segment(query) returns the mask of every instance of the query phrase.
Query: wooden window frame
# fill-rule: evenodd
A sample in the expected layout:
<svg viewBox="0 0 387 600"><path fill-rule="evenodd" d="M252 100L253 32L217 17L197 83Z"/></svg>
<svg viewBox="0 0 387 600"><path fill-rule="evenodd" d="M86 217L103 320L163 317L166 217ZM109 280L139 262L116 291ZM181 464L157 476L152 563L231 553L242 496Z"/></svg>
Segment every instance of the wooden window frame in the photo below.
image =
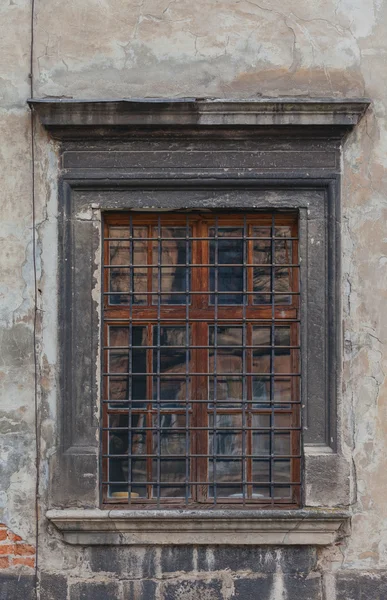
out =
<svg viewBox="0 0 387 600"><path fill-rule="evenodd" d="M230 214L223 212L104 213L104 266L109 264L109 226L116 225L130 227L136 225L147 226L147 238L153 238L152 230L157 224L186 227L188 217L192 229L192 265L203 265L192 269L190 292L202 292L192 295L189 307L189 321L192 325L192 346L208 346L206 350L193 350L190 364L194 364L194 372L209 373L209 324L228 319L237 325L246 324L247 338L243 345L252 346L252 322L273 326L293 320L291 327L291 345L300 347L299 323L300 311L298 255L298 211L276 212L236 211ZM293 238L291 242L293 261L298 266L289 268L292 295L290 305L253 304L253 267L246 267L247 302L240 305L217 306L217 317L215 313L215 304L210 304L209 265L209 228L216 226L247 226L247 237L245 242L247 265L253 265L252 252L251 227L256 226L271 227L275 221L275 226L291 225ZM130 482L128 497L119 500L108 496L108 419L109 405L105 402L103 412L102 457L103 503L112 508L126 506L133 508L171 507L178 508L203 508L214 505L218 508L241 506L248 508L267 507L295 508L301 504L301 434L300 395L295 402L297 378L292 377L292 402L290 410L267 408L256 409L257 414L291 414L291 477L291 498L284 499L272 497L258 500L252 497L252 447L253 430L242 431L245 446L242 455L243 485L243 498L210 498L207 493L210 485L208 474L209 459L198 456L189 459L191 492L189 500L183 498L151 497L152 484L148 484L148 498L132 498ZM137 322L148 328L148 346L153 345L150 337L152 324L161 320L164 326L178 319L184 324L187 316L187 304L161 304L161 308L152 303L153 296L147 295L146 305L119 305L109 304L109 296L104 295L103 307L104 313L104 348L107 344L107 327L111 324L117 325ZM208 393L209 375L191 377L196 381L196 391L190 390L194 398L204 402L194 406L192 419L195 427L209 428L209 411L204 403ZM195 437L190 430L192 454L208 454L209 429L200 431L195 430ZM147 240L147 292L151 291L153 271L152 241ZM152 430L147 430L147 473L152 474ZM293 374L301 372L299 351L290 351ZM252 371L252 348L243 352L248 363L243 370ZM252 406L245 415L245 403L238 414L248 418L247 427L251 427ZM109 269L105 267L103 280L105 292L109 290ZM149 420L155 409L148 404L146 417L147 427L153 424ZM103 352L103 371L108 372L108 349ZM148 370L152 368L152 350L146 349ZM147 395L152 398L151 377L147 377ZM214 403L214 417L222 412L229 414L231 409L217 409ZM107 399L106 376L103 385L103 397ZM251 387L252 377L247 375L245 386ZM191 485L192 481L207 482L203 485ZM247 389L248 398L252 398L251 390ZM273 454L268 462L272 466ZM271 495L274 486L270 484ZM270 343L274 348L274 339Z"/></svg>

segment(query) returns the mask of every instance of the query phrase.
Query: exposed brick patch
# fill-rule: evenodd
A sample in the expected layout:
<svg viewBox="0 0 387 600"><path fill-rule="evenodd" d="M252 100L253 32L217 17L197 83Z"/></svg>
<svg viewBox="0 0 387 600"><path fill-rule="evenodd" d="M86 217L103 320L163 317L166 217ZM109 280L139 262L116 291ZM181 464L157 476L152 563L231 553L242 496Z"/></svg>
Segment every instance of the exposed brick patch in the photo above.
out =
<svg viewBox="0 0 387 600"><path fill-rule="evenodd" d="M0 544L0 555L6 555L13 554L13 552L14 544L10 544L6 543L7 544Z"/></svg>
<svg viewBox="0 0 387 600"><path fill-rule="evenodd" d="M10 541L15 542L22 541L22 538L16 534L9 530L8 529L7 535L7 539Z"/></svg>
<svg viewBox="0 0 387 600"><path fill-rule="evenodd" d="M35 548L32 546L28 544L21 542L22 543L17 543L13 544L14 549L14 553L18 556L28 556L35 555Z"/></svg>
<svg viewBox="0 0 387 600"><path fill-rule="evenodd" d="M0 567L1 569L8 568L10 564L9 558L8 556L7 556L0 557Z"/></svg>
<svg viewBox="0 0 387 600"><path fill-rule="evenodd" d="M14 567L22 566L30 568L34 568L35 564L35 548L23 541L21 537L13 532L4 524L0 524L0 569L6 569Z"/></svg>
<svg viewBox="0 0 387 600"><path fill-rule="evenodd" d="M16 566L20 565L27 566L33 568L34 568L35 564L35 557L15 557L11 559L11 564L12 566Z"/></svg>

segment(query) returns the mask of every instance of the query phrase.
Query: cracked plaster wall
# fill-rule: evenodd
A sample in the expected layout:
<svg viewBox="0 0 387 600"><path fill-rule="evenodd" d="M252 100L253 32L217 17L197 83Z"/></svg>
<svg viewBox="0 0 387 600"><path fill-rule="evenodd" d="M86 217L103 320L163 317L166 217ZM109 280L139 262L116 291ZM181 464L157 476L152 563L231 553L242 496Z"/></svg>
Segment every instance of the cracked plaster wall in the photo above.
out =
<svg viewBox="0 0 387 600"><path fill-rule="evenodd" d="M34 543L35 531L35 454L33 328L34 314L34 282L32 262L31 144L30 117L25 101L30 92L29 70L31 37L30 32L30 0L0 3L0 129L1 133L0 154L1 185L0 190L1 223L0 230L0 520L30 543Z"/></svg>
<svg viewBox="0 0 387 600"><path fill-rule="evenodd" d="M51 96L80 98L166 96L249 98L261 96L370 97L374 105L345 145L343 160L342 217L344 363L340 422L345 434L345 451L353 466L351 479L354 515L351 535L344 546L322 552L319 559L326 576L323 588L327 600L335 597L335 584L328 572L336 571L377 573L387 568L387 466L387 390L385 376L387 369L387 322L384 315L387 302L387 114L387 0L260 0L196 0L125 0L35 0L32 91L35 97ZM0 519L27 542L34 543L35 511L34 361L34 275L32 247L32 183L31 126L26 100L30 95L31 0L5 0L0 3L0 147L1 197L0 269ZM35 124L36 265L38 281L37 339L41 469L40 488L43 504L49 478L48 459L55 451L57 360L56 321L56 152L39 125ZM84 559L74 551L65 553L42 528L42 555L54 571L78 569ZM273 599L284 597L277 577L277 592L272 591Z"/></svg>

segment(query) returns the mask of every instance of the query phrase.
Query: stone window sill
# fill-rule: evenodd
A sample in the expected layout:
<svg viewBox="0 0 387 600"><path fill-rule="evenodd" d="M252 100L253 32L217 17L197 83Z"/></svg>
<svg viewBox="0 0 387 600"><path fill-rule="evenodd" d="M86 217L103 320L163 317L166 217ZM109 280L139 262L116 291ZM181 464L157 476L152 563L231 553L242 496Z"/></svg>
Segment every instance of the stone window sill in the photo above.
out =
<svg viewBox="0 0 387 600"><path fill-rule="evenodd" d="M174 545L178 544L241 545L330 545L346 532L350 519L349 512L333 509L276 510L209 510L205 511L191 510L130 510L64 509L62 510L50 510L45 514L62 534L64 541L70 544L91 545Z"/></svg>

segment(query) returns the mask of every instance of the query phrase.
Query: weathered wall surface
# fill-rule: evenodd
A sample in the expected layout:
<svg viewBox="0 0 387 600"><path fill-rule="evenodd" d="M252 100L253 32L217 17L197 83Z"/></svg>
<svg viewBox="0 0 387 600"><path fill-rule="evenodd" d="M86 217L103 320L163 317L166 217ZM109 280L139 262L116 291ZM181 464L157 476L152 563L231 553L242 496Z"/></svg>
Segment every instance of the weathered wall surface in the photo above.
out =
<svg viewBox="0 0 387 600"><path fill-rule="evenodd" d="M387 69L387 0L273 0L269 1L165 0L81 0L75 1L35 0L32 89L34 97L52 96L81 98L132 97L200 97L253 98L261 96L369 97L374 104L344 148L342 192L342 279L344 354L340 424L346 436L344 450L353 467L351 479L353 506L352 532L342 545L316 553L315 549L263 550L183 548L166 550L83 548L77 550L63 546L45 523L44 514L49 477L48 461L56 449L57 340L56 335L56 247L57 233L56 150L39 125L35 123L35 213L37 296L37 330L40 480L40 596L44 599L153 598L184 599L250 598L324 600L386 599L387 595L387 472L384 461L387 454L386 322L387 282L387 170ZM0 277L0 521L31 550L35 543L35 484L34 295L31 126L26 100L30 94L31 0L4 0L0 6L0 160L1 184ZM15 546L4 553L0 599L32 595L34 569L29 561L16 564Z"/></svg>
<svg viewBox="0 0 387 600"><path fill-rule="evenodd" d="M1 133L0 156L1 183L0 188L0 376L0 568L32 571L35 551L35 426L34 385L34 292L32 196L31 141L30 114L25 102L30 92L30 57L31 37L29 0L0 4L0 129Z"/></svg>

